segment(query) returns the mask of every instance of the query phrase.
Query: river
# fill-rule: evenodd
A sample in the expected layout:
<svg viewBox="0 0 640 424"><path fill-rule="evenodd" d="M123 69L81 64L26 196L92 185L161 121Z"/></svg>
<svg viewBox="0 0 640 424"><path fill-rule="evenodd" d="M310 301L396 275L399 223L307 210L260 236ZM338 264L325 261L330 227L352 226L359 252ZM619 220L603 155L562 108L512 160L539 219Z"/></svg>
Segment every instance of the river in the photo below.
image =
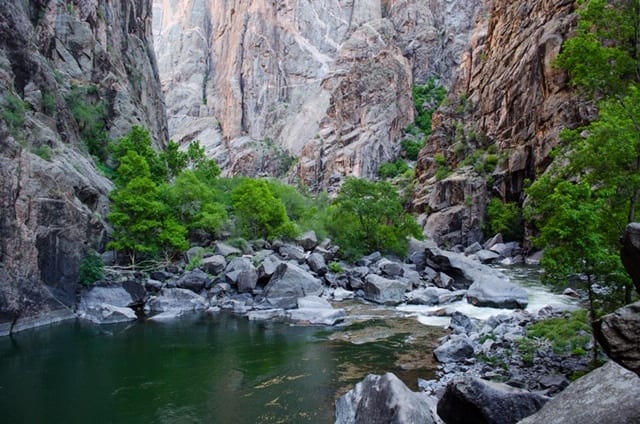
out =
<svg viewBox="0 0 640 424"><path fill-rule="evenodd" d="M98 327L81 321L73 321L26 331L0 339L0 407L3 423L328 423L334 421L334 400L370 373L394 372L415 390L418 378L434 378L436 368L431 353L443 331L447 319L429 316L429 307L411 307L389 308L352 302L344 305L350 314L346 324L337 328L293 326L283 323L250 321L245 318L224 313L194 315L168 322L137 322L130 324ZM531 274L522 277L535 309L547 303L566 303L566 298L552 294L531 280ZM453 306L472 316L481 317L505 311L474 307L461 303Z"/></svg>

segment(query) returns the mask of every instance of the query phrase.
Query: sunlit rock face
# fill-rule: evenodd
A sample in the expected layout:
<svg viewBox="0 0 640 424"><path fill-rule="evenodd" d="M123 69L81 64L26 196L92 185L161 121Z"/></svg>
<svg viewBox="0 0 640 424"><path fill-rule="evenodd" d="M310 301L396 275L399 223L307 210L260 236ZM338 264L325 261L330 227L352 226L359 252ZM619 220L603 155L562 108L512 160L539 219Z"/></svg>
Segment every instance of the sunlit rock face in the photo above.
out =
<svg viewBox="0 0 640 424"><path fill-rule="evenodd" d="M464 54L457 78L446 105L434 116L433 133L420 153L416 173L418 181L414 202L415 210L429 214L425 224L428 235L442 245L470 244L481 239L487 200L490 195L509 201L523 202L525 180L533 179L550 164L550 151L558 144L560 131L586 122L593 112L570 92L566 73L554 66L554 61L560 51L563 42L572 32L576 26L575 2L567 0L536 2L517 2L498 0L490 3L480 18L471 38L470 47ZM470 167L459 167L465 158L477 151L488 151L492 149L499 159L497 168L488 175L481 175ZM434 159L441 154L450 170L460 169L449 178L435 179L440 164ZM474 187L484 180L485 184L462 195L452 196L448 194L452 185Z"/></svg>
<svg viewBox="0 0 640 424"><path fill-rule="evenodd" d="M108 230L105 219L111 182L96 169L96 162L89 156L80 128L69 105L75 87L83 87L84 91L75 99L81 106L97 100L105 103L104 124L109 138L117 138L127 133L133 125L143 125L151 131L157 148L167 142L167 128L151 36L151 2L145 0L127 1L81 0L61 2L35 1L0 1L0 335L73 316L71 308L75 303L80 264L88 249L104 247Z"/></svg>
<svg viewBox="0 0 640 424"><path fill-rule="evenodd" d="M413 120L414 112L411 90L413 84L437 76L445 83L449 82L466 45L480 2L411 0L392 2L376 0L333 0L322 2L303 0L262 1L178 0L155 0L154 5L154 36L172 139L185 143L198 138L228 174L287 175L293 180L300 180L315 189L337 188L345 175L374 177L381 162L396 159L401 131Z"/></svg>

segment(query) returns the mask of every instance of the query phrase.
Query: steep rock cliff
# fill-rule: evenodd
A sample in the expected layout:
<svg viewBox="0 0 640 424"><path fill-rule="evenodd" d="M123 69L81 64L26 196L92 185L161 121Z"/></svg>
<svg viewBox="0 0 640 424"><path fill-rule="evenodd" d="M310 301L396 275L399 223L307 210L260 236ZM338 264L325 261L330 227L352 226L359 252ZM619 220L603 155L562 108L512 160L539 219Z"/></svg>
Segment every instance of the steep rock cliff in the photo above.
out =
<svg viewBox="0 0 640 424"><path fill-rule="evenodd" d="M373 0L335 0L324 2L301 0L260 1L256 2L203 0L155 0L154 31L171 137L183 143L198 138L228 174L288 174L294 179L299 178L316 190L337 185L345 175L373 177L380 163L395 158L398 152L397 142L401 132L413 119L411 88L414 81L422 82L437 74L447 82L467 42L480 1L405 0L396 2ZM297 165L292 167L293 158L299 158Z"/></svg>
<svg viewBox="0 0 640 424"><path fill-rule="evenodd" d="M563 43L575 26L574 0L551 0L536 2L512 2L505 0L489 2L486 13L473 32L470 47L464 56L458 78L445 106L434 116L434 132L420 153L416 174L419 182L413 205L418 211L430 213L424 224L427 234L442 244L469 244L482 238L482 228L488 197L497 196L506 201L522 202L524 182L542 172L550 162L549 153L558 143L561 129L584 123L593 112L573 96L568 87L566 74L552 65ZM487 157L486 152L492 152L499 160L495 170L477 170L483 167L462 166L464 159L472 155ZM440 172L440 181L435 177L438 169L445 166L457 172L445 179L446 172Z"/></svg>
<svg viewBox="0 0 640 424"><path fill-rule="evenodd" d="M86 137L79 114L99 103L104 105L102 119L109 138L123 136L134 123L150 128L158 146L167 141L166 122L151 37L151 2L143 0L128 1L80 0L62 2L0 0L0 335L68 317L74 304L80 262L90 247L103 247L107 230L104 218L108 204L109 181L96 169L96 164L87 152ZM80 105L74 117L70 104Z"/></svg>

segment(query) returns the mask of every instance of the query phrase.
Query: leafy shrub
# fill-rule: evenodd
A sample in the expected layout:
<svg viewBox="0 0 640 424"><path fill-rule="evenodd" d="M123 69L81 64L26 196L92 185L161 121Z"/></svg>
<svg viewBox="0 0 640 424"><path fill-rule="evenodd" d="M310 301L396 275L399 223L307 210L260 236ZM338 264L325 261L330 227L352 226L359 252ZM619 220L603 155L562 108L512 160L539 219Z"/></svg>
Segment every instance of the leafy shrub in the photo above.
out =
<svg viewBox="0 0 640 424"><path fill-rule="evenodd" d="M426 135L430 135L432 128L432 116L434 111L439 107L446 95L446 88L438 84L436 78L433 78L424 84L420 85L414 85L413 90L413 96L417 114L416 115L416 126Z"/></svg>
<svg viewBox="0 0 640 424"><path fill-rule="evenodd" d="M410 168L405 161L401 159L396 160L398 161L392 162L388 162L381 165L378 173L381 178L393 178L403 174Z"/></svg>
<svg viewBox="0 0 640 424"><path fill-rule="evenodd" d="M7 92L4 96L0 105L2 113L2 118L6 123L11 134L16 138L19 134L19 129L22 128L25 122L25 116L28 104L22 100L19 96L11 92Z"/></svg>
<svg viewBox="0 0 640 424"><path fill-rule="evenodd" d="M73 86L70 92L65 98L67 104L71 110L80 131L82 138L89 153L100 161L104 162L107 158L107 147L109 139L106 128L106 121L108 109L107 103L99 98L96 86L89 86L85 87L77 86Z"/></svg>
<svg viewBox="0 0 640 424"><path fill-rule="evenodd" d="M45 160L50 161L51 159L51 148L47 145L43 145L34 149L33 152L35 154L41 158Z"/></svg>
<svg viewBox="0 0 640 424"><path fill-rule="evenodd" d="M448 162L444 155L439 153L434 156L434 160L437 166L435 176L438 181L442 180L446 178L450 175L452 171L448 164Z"/></svg>
<svg viewBox="0 0 640 424"><path fill-rule="evenodd" d="M104 278L104 264L100 255L94 250L90 250L80 265L79 272L79 282L84 285L90 285Z"/></svg>
<svg viewBox="0 0 640 424"><path fill-rule="evenodd" d="M340 262L336 261L333 261L329 263L328 267L331 272L336 273L342 273L344 270L344 268Z"/></svg>
<svg viewBox="0 0 640 424"><path fill-rule="evenodd" d="M523 226L524 228L522 213L521 209L517 203L504 203L498 198L491 199L487 208L487 218L486 229L489 231L487 235L491 235L501 233L505 240L514 241L520 241L523 237Z"/></svg>
<svg viewBox="0 0 640 424"><path fill-rule="evenodd" d="M409 138L405 138L407 139L402 140L401 145L403 151L405 155L408 160L416 161L418 158L419 152L425 144L424 138L422 141L417 141Z"/></svg>
<svg viewBox="0 0 640 424"><path fill-rule="evenodd" d="M43 112L48 115L53 115L56 111L57 108L56 99L55 95L51 93L44 93L42 99Z"/></svg>

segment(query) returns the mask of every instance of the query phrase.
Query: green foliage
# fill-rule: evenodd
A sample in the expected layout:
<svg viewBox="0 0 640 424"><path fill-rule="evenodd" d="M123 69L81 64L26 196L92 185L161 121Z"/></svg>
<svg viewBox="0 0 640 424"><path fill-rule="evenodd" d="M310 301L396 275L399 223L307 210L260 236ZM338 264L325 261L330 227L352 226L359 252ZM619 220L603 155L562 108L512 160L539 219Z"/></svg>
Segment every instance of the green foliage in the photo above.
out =
<svg viewBox="0 0 640 424"><path fill-rule="evenodd" d="M446 158L443 154L439 153L434 156L434 160L436 164L437 168L435 174L436 180L440 181L448 177L452 172L451 168L449 167L448 162Z"/></svg>
<svg viewBox="0 0 640 424"><path fill-rule="evenodd" d="M446 88L438 84L436 79L432 78L426 83L422 85L414 85L413 92L413 96L417 114L415 122L417 127L426 135L430 135L432 128L432 117L433 113L442 102L446 95Z"/></svg>
<svg viewBox="0 0 640 424"><path fill-rule="evenodd" d="M28 104L25 102L17 95L12 92L5 93L0 101L0 105L1 117L6 123L11 134L17 138L19 135L19 131L23 126L25 122L25 116Z"/></svg>
<svg viewBox="0 0 640 424"><path fill-rule="evenodd" d="M499 198L492 198L489 203L487 209L487 222L486 227L490 236L500 232L506 241L521 241L523 238L523 220L521 208L515 203L503 203Z"/></svg>
<svg viewBox="0 0 640 424"><path fill-rule="evenodd" d="M80 265L79 272L79 282L84 285L90 285L104 278L104 265L101 256L94 250L90 250Z"/></svg>
<svg viewBox="0 0 640 424"><path fill-rule="evenodd" d="M232 192L231 198L238 228L242 235L247 238L253 239L257 238L272 239L279 237L294 237L297 231L295 225L287 215L285 207L281 200L275 197L266 181L254 179L246 179Z"/></svg>
<svg viewBox="0 0 640 424"><path fill-rule="evenodd" d="M134 126L127 135L121 138L116 142L110 144L109 146L116 164L116 168L120 166L123 157L127 155L131 151L137 153L146 162L149 172L149 177L157 184L167 181L168 171L165 160L153 149L151 136L148 130L139 126ZM127 176L123 176L123 170L119 170L118 174L121 180L123 178L127 180L136 175L137 169L127 170ZM118 184L118 178L115 183Z"/></svg>
<svg viewBox="0 0 640 424"><path fill-rule="evenodd" d="M42 99L43 112L46 114L51 116L55 114L57 108L57 104L55 95L51 93L44 93Z"/></svg>
<svg viewBox="0 0 640 424"><path fill-rule="evenodd" d="M88 152L102 162L106 161L107 157L108 134L106 128L106 122L108 111L108 106L106 101L100 99L95 86L82 87L78 86L73 86L70 92L65 98L67 104L71 110L80 132Z"/></svg>
<svg viewBox="0 0 640 424"><path fill-rule="evenodd" d="M336 261L333 261L329 263L328 267L331 272L336 273L342 273L344 270L344 268L340 262Z"/></svg>
<svg viewBox="0 0 640 424"><path fill-rule="evenodd" d="M179 150L179 144L170 139L166 149L160 154L162 159L166 164L169 178L174 178L178 176L187 166L189 159L187 153L183 152Z"/></svg>
<svg viewBox="0 0 640 424"><path fill-rule="evenodd" d="M33 149L33 153L40 157L41 158L47 161L50 161L52 156L51 148L47 145L45 144L43 145Z"/></svg>
<svg viewBox="0 0 640 424"><path fill-rule="evenodd" d="M199 250L193 257L190 258L189 263L185 266L186 271L192 271L201 266L202 264L203 254L203 250Z"/></svg>
<svg viewBox="0 0 640 424"><path fill-rule="evenodd" d="M420 149L424 146L425 139L423 138L419 141L409 138L407 138L401 141L401 146L405 156L408 160L417 161Z"/></svg>
<svg viewBox="0 0 640 424"><path fill-rule="evenodd" d="M403 174L410 169L407 163L403 159L399 159L394 162L388 162L381 165L378 173L381 178L393 178Z"/></svg>
<svg viewBox="0 0 640 424"><path fill-rule="evenodd" d="M375 182L354 178L347 178L330 210L330 219L328 228L334 240L341 248L341 254L350 259L356 258L365 254L377 251L384 253L393 253L404 256L408 247L408 240L409 236L421 237L421 229L412 216L404 211L400 197L392 185L384 181Z"/></svg>
<svg viewBox="0 0 640 424"><path fill-rule="evenodd" d="M518 349L523 359L526 363L533 364L535 356L535 352L544 346L550 346L556 354L573 355L583 356L587 354L587 347L592 338L592 334L591 325L586 310L579 310L572 313L568 313L561 317L552 318L536 322L527 328L525 336L517 342Z"/></svg>

